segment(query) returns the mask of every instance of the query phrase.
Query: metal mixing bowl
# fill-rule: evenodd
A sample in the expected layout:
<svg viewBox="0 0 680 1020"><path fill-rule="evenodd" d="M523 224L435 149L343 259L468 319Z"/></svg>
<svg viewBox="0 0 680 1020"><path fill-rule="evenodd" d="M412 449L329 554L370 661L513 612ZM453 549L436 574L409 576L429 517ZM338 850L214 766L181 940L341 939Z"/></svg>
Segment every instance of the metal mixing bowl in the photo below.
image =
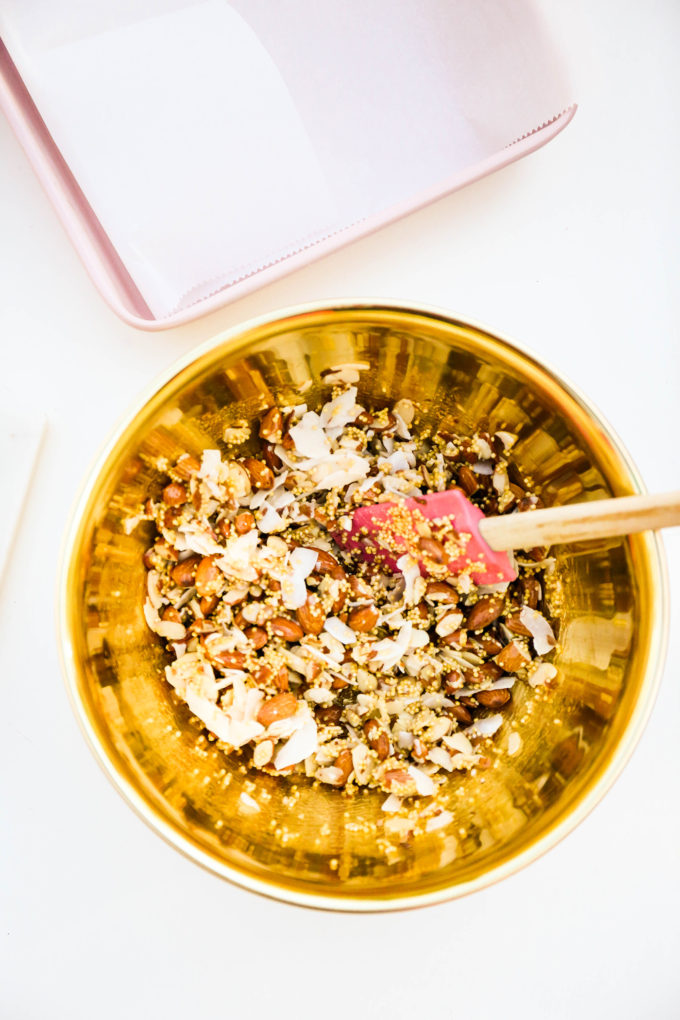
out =
<svg viewBox="0 0 680 1020"><path fill-rule="evenodd" d="M234 329L196 350L141 399L100 455L77 502L66 543L59 595L59 627L64 669L75 710L96 757L116 787L149 825L192 860L248 888L299 904L357 911L408 907L440 901L484 887L532 861L576 826L608 789L630 755L651 710L663 662L667 625L667 585L661 545L653 533L556 549L563 590L558 654L559 684L552 696L529 699L529 689L517 684L511 714L523 740L518 753L507 755L508 724L499 732L497 765L476 775L453 774L446 785L455 822L402 843L382 836L384 794L371 791L351 798L306 780L245 773L239 755L226 755L204 738L199 725L161 677L165 651L147 628L142 613L145 573L141 556L151 537L148 523L126 535L122 522L161 479L153 461L218 445L225 425L241 418L252 419L271 402L315 401L321 371L342 363L366 362L371 368L361 374L360 401L372 405L407 396L422 406L426 420L470 431L482 422L520 434L512 455L553 504L640 492L642 483L619 441L588 401L536 359L489 332L435 311L359 303L305 307ZM240 794L251 792L259 810Z"/></svg>

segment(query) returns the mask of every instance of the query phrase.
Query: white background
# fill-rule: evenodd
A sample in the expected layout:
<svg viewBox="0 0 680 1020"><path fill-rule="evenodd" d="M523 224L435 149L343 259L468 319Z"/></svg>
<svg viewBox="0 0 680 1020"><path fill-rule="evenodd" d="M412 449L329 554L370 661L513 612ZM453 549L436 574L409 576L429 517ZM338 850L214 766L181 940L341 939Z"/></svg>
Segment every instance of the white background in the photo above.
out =
<svg viewBox="0 0 680 1020"><path fill-rule="evenodd" d="M628 446L650 489L680 488L676 430L680 389L678 266L680 250L679 6L675 0L542 2L570 65L580 109L571 125L543 151L194 325L155 336L137 332L118 321L95 293L7 125L0 120L0 400L24 403L48 418L48 432L30 499L0 593L0 784L0 1016L2 1020L211 1016L473 1018L664 1020L680 1016L680 767L679 614L674 606L669 663L652 720L626 772L594 813L564 843L519 875L468 899L417 912L379 916L324 915L264 900L232 887L182 859L138 820L104 779L80 736L61 682L55 646L52 597L59 543L73 494L99 444L138 391L179 355L230 324L295 302L344 296L383 297L436 304L494 327L539 352L576 382L600 407ZM666 538L673 588L680 577L680 532Z"/></svg>

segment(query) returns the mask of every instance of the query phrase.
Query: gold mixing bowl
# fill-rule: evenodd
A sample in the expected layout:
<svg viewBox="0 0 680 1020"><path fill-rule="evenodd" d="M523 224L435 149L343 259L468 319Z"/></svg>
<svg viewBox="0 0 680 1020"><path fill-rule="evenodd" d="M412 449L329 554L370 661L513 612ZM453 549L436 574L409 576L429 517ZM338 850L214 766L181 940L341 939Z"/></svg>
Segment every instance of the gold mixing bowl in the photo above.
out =
<svg viewBox="0 0 680 1020"><path fill-rule="evenodd" d="M59 630L64 669L73 706L95 755L116 787L149 825L192 860L249 889L303 905L359 911L396 909L437 902L482 888L529 863L574 828L613 783L635 746L651 709L663 664L667 626L667 583L661 544L653 532L555 549L564 598L559 614L558 685L548 698L517 684L509 722L500 729L494 766L476 775L452 774L446 788L454 821L447 827L402 842L383 833L382 793L371 791L351 797L304 779L244 772L240 755L220 752L162 678L165 652L145 624L142 608L146 579L141 556L151 537L147 522L127 535L123 523L160 482L156 460L219 445L226 424L252 418L272 402L316 401L322 371L343 363L364 362L371 370L361 372L360 401L374 406L406 396L421 405L426 420L470 431L481 422L519 434L513 457L553 504L641 492L640 478L614 433L582 396L538 360L488 331L431 310L358 303L305 307L232 330L194 351L147 393L108 442L79 497L66 542L59 594ZM511 726L522 736L519 751L509 755L507 744Z"/></svg>

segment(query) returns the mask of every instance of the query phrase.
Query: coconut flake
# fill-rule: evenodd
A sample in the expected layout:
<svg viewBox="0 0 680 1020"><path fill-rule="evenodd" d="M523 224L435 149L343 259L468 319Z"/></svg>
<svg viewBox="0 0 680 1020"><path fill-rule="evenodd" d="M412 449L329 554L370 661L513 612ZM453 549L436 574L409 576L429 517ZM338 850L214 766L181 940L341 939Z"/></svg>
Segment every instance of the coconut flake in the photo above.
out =
<svg viewBox="0 0 680 1020"><path fill-rule="evenodd" d="M429 832L440 829L450 824L453 820L453 814L448 811L442 811L426 820L425 827L426 831Z"/></svg>
<svg viewBox="0 0 680 1020"><path fill-rule="evenodd" d="M514 730L508 737L507 752L509 756L515 755L519 750L522 744L522 740L520 734Z"/></svg>
<svg viewBox="0 0 680 1020"><path fill-rule="evenodd" d="M239 797L239 803L243 813L256 813L260 811L260 806L247 792L243 791Z"/></svg>
<svg viewBox="0 0 680 1020"><path fill-rule="evenodd" d="M448 737L443 738L443 743L451 750L468 755L473 753L473 748L469 739L461 732L457 732Z"/></svg>
<svg viewBox="0 0 680 1020"><path fill-rule="evenodd" d="M279 750L274 759L274 766L277 770L289 767L302 761L317 750L318 745L317 726L315 721L309 718L288 740Z"/></svg>
<svg viewBox="0 0 680 1020"><path fill-rule="evenodd" d="M549 653L555 646L555 638L551 626L541 613L525 605L520 612L519 619L522 624L531 632L535 651L537 655L544 655Z"/></svg>
<svg viewBox="0 0 680 1020"><path fill-rule="evenodd" d="M398 812L402 804L402 798L398 797L396 794L392 793L384 800L381 806L381 811L388 813L394 813Z"/></svg>
<svg viewBox="0 0 680 1020"><path fill-rule="evenodd" d="M222 463L220 451L213 449L205 449L202 454L201 465L198 474L201 479L208 479L216 483L219 482Z"/></svg>
<svg viewBox="0 0 680 1020"><path fill-rule="evenodd" d="M356 386L350 386L336 397L324 405L319 416L322 427L332 429L343 428L356 418L356 402L357 390Z"/></svg>
<svg viewBox="0 0 680 1020"><path fill-rule="evenodd" d="M436 788L432 779L425 772L413 765L410 765L407 770L409 774L414 781L417 794L421 796L432 796L435 792Z"/></svg>
<svg viewBox="0 0 680 1020"><path fill-rule="evenodd" d="M299 422L288 431L295 445L296 453L301 457L316 459L324 458L331 450L330 442L324 431L321 417L315 412L309 411L304 414Z"/></svg>
<svg viewBox="0 0 680 1020"><path fill-rule="evenodd" d="M554 678L557 674L557 670L552 663L540 662L529 668L527 677L528 683L533 687L539 686Z"/></svg>
<svg viewBox="0 0 680 1020"><path fill-rule="evenodd" d="M492 736L500 727L503 721L503 717L499 712L490 716L484 718L476 719L472 725L463 732L484 737Z"/></svg>
<svg viewBox="0 0 680 1020"><path fill-rule="evenodd" d="M446 749L440 746L438 746L431 749L428 754L428 759L434 763L448 771L453 771L452 757Z"/></svg>
<svg viewBox="0 0 680 1020"><path fill-rule="evenodd" d="M339 641L344 645L354 644L357 639L356 634L352 629L336 617L328 617L325 622L324 626L324 630L334 638Z"/></svg>
<svg viewBox="0 0 680 1020"><path fill-rule="evenodd" d="M258 524L259 531L265 534L269 534L284 530L286 525L280 514L272 507L265 503L266 509L265 513L259 521Z"/></svg>

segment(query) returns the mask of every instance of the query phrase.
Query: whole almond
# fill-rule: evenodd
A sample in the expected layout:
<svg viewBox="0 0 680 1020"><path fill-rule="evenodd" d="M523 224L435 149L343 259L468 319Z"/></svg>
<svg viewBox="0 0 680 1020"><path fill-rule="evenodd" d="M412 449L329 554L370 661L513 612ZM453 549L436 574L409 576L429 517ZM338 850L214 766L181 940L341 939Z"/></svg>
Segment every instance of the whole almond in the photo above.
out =
<svg viewBox="0 0 680 1020"><path fill-rule="evenodd" d="M349 627L356 632L363 633L369 632L375 625L379 618L379 612L373 605L369 605L356 608L349 613L347 622Z"/></svg>
<svg viewBox="0 0 680 1020"><path fill-rule="evenodd" d="M166 607L161 615L161 620L177 623L182 623L181 617L177 609L171 606Z"/></svg>
<svg viewBox="0 0 680 1020"><path fill-rule="evenodd" d="M440 564L446 562L446 553L443 544L435 539L427 537L422 537L419 541L419 547L425 556L431 559L436 563Z"/></svg>
<svg viewBox="0 0 680 1020"><path fill-rule="evenodd" d="M267 631L263 628L258 626L253 626L246 629L244 633L247 638L257 651L267 645L268 639Z"/></svg>
<svg viewBox="0 0 680 1020"><path fill-rule="evenodd" d="M521 586L524 603L530 607L536 609L540 600L541 594L541 583L534 577L528 577L521 580Z"/></svg>
<svg viewBox="0 0 680 1020"><path fill-rule="evenodd" d="M282 437L283 421L283 416L279 408L275 406L269 409L265 414L260 424L259 433L260 438L275 443L279 443Z"/></svg>
<svg viewBox="0 0 680 1020"><path fill-rule="evenodd" d="M222 573L215 563L213 556L206 556L201 559L195 574L194 583L199 597L208 597L213 596L219 591L223 584L224 578Z"/></svg>
<svg viewBox="0 0 680 1020"><path fill-rule="evenodd" d="M255 518L252 512L248 510L245 510L238 513L235 517L233 522L235 531L240 535L245 534L253 529L255 525Z"/></svg>
<svg viewBox="0 0 680 1020"><path fill-rule="evenodd" d="M334 766L342 771L342 776L338 781L338 785L344 785L349 777L353 769L353 763L351 751L348 749L343 749L334 761Z"/></svg>
<svg viewBox="0 0 680 1020"><path fill-rule="evenodd" d="M199 604L200 609L204 616L205 617L209 616L215 609L219 603L219 598L215 596L201 598Z"/></svg>
<svg viewBox="0 0 680 1020"><path fill-rule="evenodd" d="M339 706L325 706L317 709L315 714L317 719L322 725L331 726L337 725L340 721L342 714L342 708Z"/></svg>
<svg viewBox="0 0 680 1020"><path fill-rule="evenodd" d="M506 704L510 700L511 696L510 691L506 689L499 689L497 690L488 690L478 692L475 696L477 701L481 706L494 709L499 708Z"/></svg>
<svg viewBox="0 0 680 1020"><path fill-rule="evenodd" d="M501 650L493 659L503 671L510 672L515 672L525 666L530 660L530 656L526 650L516 641L512 641Z"/></svg>
<svg viewBox="0 0 680 1020"><path fill-rule="evenodd" d="M449 604L457 604L459 597L457 591L450 585L446 582L440 581L430 581L427 585L425 593L425 599L430 602L439 602Z"/></svg>
<svg viewBox="0 0 680 1020"><path fill-rule="evenodd" d="M388 757L390 744L386 731L382 730L377 720L373 719L366 722L363 727L363 731L368 743L369 747L376 752L379 760L382 761Z"/></svg>
<svg viewBox="0 0 680 1020"><path fill-rule="evenodd" d="M317 562L314 571L315 573L328 574L335 580L346 580L346 573L336 558L326 550L315 548L317 547L307 547L313 549L317 554Z"/></svg>
<svg viewBox="0 0 680 1020"><path fill-rule="evenodd" d="M489 596L484 596L474 605L467 616L466 625L468 630L480 630L487 626L498 618L503 613L503 600Z"/></svg>
<svg viewBox="0 0 680 1020"><path fill-rule="evenodd" d="M458 483L468 496L473 495L480 487L477 477L470 467L464 464L459 470L457 479Z"/></svg>
<svg viewBox="0 0 680 1020"><path fill-rule="evenodd" d="M180 562L171 570L170 575L174 582L181 587L189 587L193 586L196 572L201 561L202 557L198 556L193 556Z"/></svg>
<svg viewBox="0 0 680 1020"><path fill-rule="evenodd" d="M321 600L315 595L309 595L304 605L296 610L296 617L305 634L320 635L325 623L326 615Z"/></svg>
<svg viewBox="0 0 680 1020"><path fill-rule="evenodd" d="M294 693L288 692L278 694L267 700L262 705L257 716L257 721L265 727L278 720L287 718L295 714L297 707L297 699Z"/></svg>
<svg viewBox="0 0 680 1020"><path fill-rule="evenodd" d="M472 716L468 708L463 705L458 703L455 703L446 710L450 716L465 725L468 725L472 723Z"/></svg>
<svg viewBox="0 0 680 1020"><path fill-rule="evenodd" d="M187 500L187 491L184 485L174 482L170 482L163 490L162 497L164 502L169 506L176 507L184 504Z"/></svg>
<svg viewBox="0 0 680 1020"><path fill-rule="evenodd" d="M274 476L272 471L265 462L254 458L245 458L242 463L247 472L253 488L258 489L271 489L274 483Z"/></svg>
<svg viewBox="0 0 680 1020"><path fill-rule="evenodd" d="M295 642L300 641L303 636L304 632L299 623L294 620L284 617L279 616L272 619L269 623L272 633L277 636L288 642Z"/></svg>

